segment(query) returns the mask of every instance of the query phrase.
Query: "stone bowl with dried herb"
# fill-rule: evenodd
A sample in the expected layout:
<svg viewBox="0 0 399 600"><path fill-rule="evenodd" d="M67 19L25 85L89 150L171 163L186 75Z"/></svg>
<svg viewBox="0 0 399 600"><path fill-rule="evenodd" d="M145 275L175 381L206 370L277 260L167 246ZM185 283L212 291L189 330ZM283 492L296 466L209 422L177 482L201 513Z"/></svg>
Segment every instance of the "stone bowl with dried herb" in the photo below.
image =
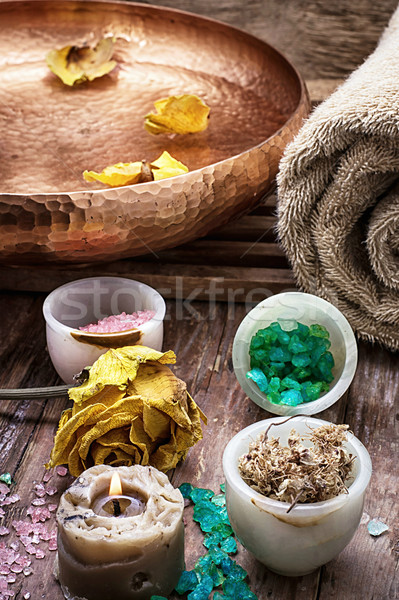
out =
<svg viewBox="0 0 399 600"><path fill-rule="evenodd" d="M236 333L233 346L233 364L236 376L242 388L250 399L269 412L280 415L315 414L329 407L344 395L353 379L357 364L357 348L355 336L346 318L334 305L317 296L298 292L285 292L265 299L249 312L240 325Z"/></svg>
<svg viewBox="0 0 399 600"><path fill-rule="evenodd" d="M229 519L235 533L243 545L261 562L274 572L290 576L300 576L311 572L332 559L349 543L357 528L361 518L366 488L370 480L372 468L369 454L362 444L348 429L347 425L337 425L315 418L303 416L289 418L277 417L258 422L242 430L228 444L223 455L223 466L226 482L226 500Z"/></svg>

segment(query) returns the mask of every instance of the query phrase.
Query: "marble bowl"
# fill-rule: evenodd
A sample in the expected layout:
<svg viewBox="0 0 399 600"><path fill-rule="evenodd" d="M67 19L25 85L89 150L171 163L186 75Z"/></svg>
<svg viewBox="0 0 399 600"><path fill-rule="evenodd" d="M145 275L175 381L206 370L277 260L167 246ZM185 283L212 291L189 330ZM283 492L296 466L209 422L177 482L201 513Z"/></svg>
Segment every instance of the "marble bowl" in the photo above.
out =
<svg viewBox="0 0 399 600"><path fill-rule="evenodd" d="M48 295L43 304L43 312L46 323L46 335L48 351L54 367L63 381L69 384L74 382L74 376L80 373L84 368L93 364L99 356L109 349L138 344L161 350L163 339L163 323L166 307L162 296L155 290L146 284L125 278L113 277L94 277L74 281L57 288ZM125 312L130 314L139 310L150 310L155 312L154 317L137 328L114 333L91 333L79 331L79 327L95 322L106 316L115 315Z"/></svg>
<svg viewBox="0 0 399 600"><path fill-rule="evenodd" d="M233 344L233 365L236 376L242 388L250 399L270 413L289 416L299 414L311 415L321 412L339 400L347 390L352 381L356 371L358 354L356 341L353 331L344 315L333 305L320 297L300 292L286 292L268 297L251 310L241 323L236 333ZM335 365L332 372L334 376L329 391L322 395L319 399L294 406L272 403L253 381L247 378L246 374L250 369L249 346L252 338L259 329L265 328L275 321L279 322L282 328L288 330L295 328L295 323L299 322L307 325L318 323L325 326L330 334L331 347L330 351L334 358Z"/></svg>
<svg viewBox="0 0 399 600"><path fill-rule="evenodd" d="M352 475L347 482L348 492L326 501L306 504L298 504L287 514L290 504L271 499L259 493L246 484L239 474L238 459L248 451L250 443L266 430L271 423L280 424L270 429L269 436L279 437L282 444L286 444L289 433L293 428L300 434L308 432L310 427L316 428L328 422L316 418L297 416L284 423L284 417L276 417L255 423L239 432L226 446L223 457L223 467L226 483L226 502L229 519L235 533L240 541L256 558L271 570L280 574L290 576L301 576L311 572L332 559L342 551L352 538L360 522L362 514L365 494L372 472L371 460L365 446L352 434L348 432L348 440L345 444L348 450L355 458Z"/></svg>
<svg viewBox="0 0 399 600"><path fill-rule="evenodd" d="M272 186L284 148L298 131L310 107L304 83L292 65L273 47L245 32L210 19L164 7L129 2L27 0L0 2L1 41L0 114L8 122L2 133L0 204L0 260L9 264L90 263L136 256L176 246L200 237L252 208ZM109 75L69 89L47 67L45 57L50 50L67 46L93 45L106 35L116 38L114 57L118 65ZM151 135L144 130L144 115L154 111L154 100L184 93L198 94L211 108L208 128L204 132L187 135ZM185 164L191 172L177 177L114 188L84 182L82 175L84 169L98 171L114 163L157 159L164 150Z"/></svg>

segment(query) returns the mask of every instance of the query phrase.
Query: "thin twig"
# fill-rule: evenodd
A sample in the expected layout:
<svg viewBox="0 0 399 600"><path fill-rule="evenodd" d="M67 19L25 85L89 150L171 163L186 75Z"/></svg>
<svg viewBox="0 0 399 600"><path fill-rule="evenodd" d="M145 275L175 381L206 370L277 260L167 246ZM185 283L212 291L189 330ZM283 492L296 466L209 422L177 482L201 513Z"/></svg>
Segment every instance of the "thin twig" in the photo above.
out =
<svg viewBox="0 0 399 600"><path fill-rule="evenodd" d="M14 389L0 389L0 400L34 399L45 398L55 398L65 396L68 394L68 390L74 386L68 385L63 385L59 386L55 386L36 388Z"/></svg>

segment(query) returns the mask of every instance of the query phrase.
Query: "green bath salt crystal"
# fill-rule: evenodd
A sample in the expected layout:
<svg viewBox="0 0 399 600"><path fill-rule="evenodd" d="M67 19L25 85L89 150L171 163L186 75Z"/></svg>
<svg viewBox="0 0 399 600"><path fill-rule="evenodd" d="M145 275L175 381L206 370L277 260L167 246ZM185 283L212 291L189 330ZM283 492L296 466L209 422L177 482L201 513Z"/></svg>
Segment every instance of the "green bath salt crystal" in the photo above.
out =
<svg viewBox="0 0 399 600"><path fill-rule="evenodd" d="M298 322L294 329L287 331L283 330L279 322L273 322L266 328L258 330L251 340L249 351L251 368L245 376L253 381L270 402L292 406L296 406L305 402L314 401L329 390L329 384L333 381L334 377L332 370L334 366L334 359L332 354L329 350L331 345L329 332L323 325L316 323L309 326Z"/></svg>

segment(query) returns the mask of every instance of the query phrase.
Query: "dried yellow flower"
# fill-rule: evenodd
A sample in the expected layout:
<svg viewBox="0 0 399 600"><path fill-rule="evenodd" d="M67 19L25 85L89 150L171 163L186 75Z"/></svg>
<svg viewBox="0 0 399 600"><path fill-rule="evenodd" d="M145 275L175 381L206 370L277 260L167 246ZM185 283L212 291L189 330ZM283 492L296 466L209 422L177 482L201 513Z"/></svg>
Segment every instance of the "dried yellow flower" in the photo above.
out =
<svg viewBox="0 0 399 600"><path fill-rule="evenodd" d="M154 180L158 180L175 176L183 174L188 172L188 168L182 163L175 159L165 150L160 157L155 161L151 163L151 169L154 179Z"/></svg>
<svg viewBox="0 0 399 600"><path fill-rule="evenodd" d="M117 349L111 349L100 357L89 370L88 380L80 386L70 390L69 395L75 405L62 414L47 469L62 464L67 464L72 475L77 476L91 466L101 464L120 465L149 464L165 472L175 467L180 460L184 459L189 448L202 438L201 420L206 423L206 418L187 391L185 383L176 377L166 365L175 362L175 354L170 351L162 353L143 346L133 346Z"/></svg>
<svg viewBox="0 0 399 600"><path fill-rule="evenodd" d="M188 168L182 163L175 159L165 150L160 157L150 164L145 161L129 163L119 163L107 167L100 173L93 171L84 171L83 176L87 182L99 181L110 186L115 187L140 183L147 181L156 180L177 176L188 172Z"/></svg>
<svg viewBox="0 0 399 600"><path fill-rule="evenodd" d="M108 166L101 172L89 171L85 170L83 174L84 179L89 182L97 181L113 187L135 184L140 182L142 170L142 162L135 162L131 163L118 163L112 166Z"/></svg>
<svg viewBox="0 0 399 600"><path fill-rule="evenodd" d="M150 113L146 115L144 126L147 131L152 134L172 133L183 134L194 133L202 131L207 128L210 109L198 96L186 94L185 95L173 96L153 102L158 113Z"/></svg>
<svg viewBox="0 0 399 600"><path fill-rule="evenodd" d="M113 70L117 63L111 59L113 52L115 40L112 38L106 38L99 41L97 45L93 48L86 46L82 47L72 46L67 46L59 50L51 50L46 56L46 62L51 71L61 79L64 84L71 86L88 80L91 81L108 73Z"/></svg>

